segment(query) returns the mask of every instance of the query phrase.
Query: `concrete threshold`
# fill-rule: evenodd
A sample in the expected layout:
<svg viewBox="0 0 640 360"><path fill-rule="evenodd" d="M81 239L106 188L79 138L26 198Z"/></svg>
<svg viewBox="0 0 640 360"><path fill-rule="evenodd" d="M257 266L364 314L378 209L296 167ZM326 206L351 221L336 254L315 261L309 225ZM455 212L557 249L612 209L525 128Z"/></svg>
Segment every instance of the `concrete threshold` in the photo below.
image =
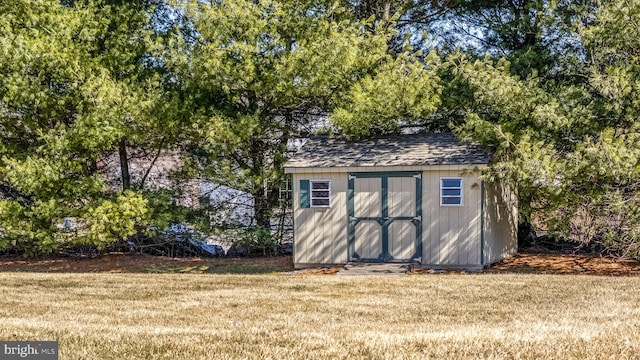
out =
<svg viewBox="0 0 640 360"><path fill-rule="evenodd" d="M405 274L409 269L410 264L402 263L347 263L336 275L392 275Z"/></svg>

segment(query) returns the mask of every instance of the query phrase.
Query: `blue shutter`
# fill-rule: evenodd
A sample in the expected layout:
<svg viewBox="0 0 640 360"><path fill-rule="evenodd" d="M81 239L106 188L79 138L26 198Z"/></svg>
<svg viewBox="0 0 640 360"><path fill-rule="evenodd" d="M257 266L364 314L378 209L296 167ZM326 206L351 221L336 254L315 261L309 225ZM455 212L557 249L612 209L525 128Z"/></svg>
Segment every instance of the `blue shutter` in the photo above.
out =
<svg viewBox="0 0 640 360"><path fill-rule="evenodd" d="M300 180L300 206L303 208L309 208L310 206L310 181L308 180Z"/></svg>

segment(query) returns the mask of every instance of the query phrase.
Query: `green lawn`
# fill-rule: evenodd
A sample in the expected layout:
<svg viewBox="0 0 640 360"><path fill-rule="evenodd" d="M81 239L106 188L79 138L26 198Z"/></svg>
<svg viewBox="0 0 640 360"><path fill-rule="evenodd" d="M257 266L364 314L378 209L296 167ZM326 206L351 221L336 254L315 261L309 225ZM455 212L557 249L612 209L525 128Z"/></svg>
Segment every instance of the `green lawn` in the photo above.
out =
<svg viewBox="0 0 640 360"><path fill-rule="evenodd" d="M603 359L640 358L640 278L536 275L419 275L363 277L282 275L103 274L0 273L0 340L59 340L61 359L313 359L336 358L360 359L441 358L550 358Z"/></svg>

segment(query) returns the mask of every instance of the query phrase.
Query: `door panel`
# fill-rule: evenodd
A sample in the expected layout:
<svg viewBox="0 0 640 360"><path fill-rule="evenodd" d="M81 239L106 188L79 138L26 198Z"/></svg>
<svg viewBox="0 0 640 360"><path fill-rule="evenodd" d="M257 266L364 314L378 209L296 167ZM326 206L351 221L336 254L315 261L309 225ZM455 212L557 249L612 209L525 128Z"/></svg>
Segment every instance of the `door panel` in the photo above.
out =
<svg viewBox="0 0 640 360"><path fill-rule="evenodd" d="M411 217L415 216L416 208L416 179L412 177L390 177L388 180L388 216L393 217Z"/></svg>
<svg viewBox="0 0 640 360"><path fill-rule="evenodd" d="M422 249L422 227L421 220L422 211L421 202L422 186L421 173L397 172L395 173L353 173L349 174L348 214L349 218L349 261L378 262L382 261L395 262L409 262L421 257Z"/></svg>
<svg viewBox="0 0 640 360"><path fill-rule="evenodd" d="M381 199L382 189L381 178L357 178L354 182L354 208L355 212L354 216L359 217L380 217L382 209Z"/></svg>
<svg viewBox="0 0 640 360"><path fill-rule="evenodd" d="M376 221L361 221L355 225L355 253L362 259L379 259L383 253L382 244L382 231L380 224Z"/></svg>
<svg viewBox="0 0 640 360"><path fill-rule="evenodd" d="M389 255L394 259L412 259L416 251L416 225L410 221L404 220L395 220L388 226L389 238Z"/></svg>

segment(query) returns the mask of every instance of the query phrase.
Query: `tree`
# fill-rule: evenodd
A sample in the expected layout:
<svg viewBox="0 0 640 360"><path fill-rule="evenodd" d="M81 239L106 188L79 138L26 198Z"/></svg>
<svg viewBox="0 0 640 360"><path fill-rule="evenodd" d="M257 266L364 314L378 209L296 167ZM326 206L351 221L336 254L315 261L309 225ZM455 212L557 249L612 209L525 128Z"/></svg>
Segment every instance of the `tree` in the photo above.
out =
<svg viewBox="0 0 640 360"><path fill-rule="evenodd" d="M532 75L553 78L558 76L558 65L582 51L579 37L575 31L575 23L587 23L592 20L601 1L542 1L536 0L504 1L471 0L453 1L424 1L402 2L405 6L399 7L398 24L403 31L407 32L414 45L424 50L436 48L442 53L450 53L459 50L474 56L490 55L496 59L505 58L511 62L510 71L523 78ZM419 37L418 30L426 31L427 38Z"/></svg>
<svg viewBox="0 0 640 360"><path fill-rule="evenodd" d="M101 246L135 233L138 225L146 223L147 201L140 194L127 190L130 186L126 170L126 144L135 142L153 126L153 115L160 92L152 75L145 74L144 57L152 35L146 4L134 2L108 4L100 0L65 4L53 0L4 2L0 4L0 45L0 132L3 138L0 149L0 248L16 247L30 253L49 252L62 245L72 243L89 243ZM119 149L124 156L122 178L123 192L109 191L99 173L101 159ZM73 228L65 227L65 219L72 219Z"/></svg>
<svg viewBox="0 0 640 360"><path fill-rule="evenodd" d="M486 144L498 151L488 178L508 178L518 189L522 220L529 221L535 218L537 224L559 238L578 240L586 244L595 242L620 255L638 257L640 236L639 196L640 184L640 144L637 95L640 82L638 56L640 52L633 28L640 19L640 3L622 1L610 3L600 8L595 19L581 24L577 30L586 50L585 64L573 76L578 79L546 87L542 78L521 79L510 75L509 62L501 61L496 64L490 59L454 61L456 71L473 92L472 99L466 103L466 120L458 129L461 136Z"/></svg>
<svg viewBox="0 0 640 360"><path fill-rule="evenodd" d="M390 35L385 32L374 33L365 31L369 22L352 20L346 9L317 2L256 1L238 1L218 3L189 2L181 9L192 32L175 40L168 62L173 72L183 108L192 124L191 140L185 144L195 162L192 167L200 171L199 175L211 181L250 193L255 200L255 216L257 225L269 227L273 207L277 202L278 190L283 182L283 165L287 157L287 145L291 139L310 134L321 124L328 111L336 107L352 86L388 58L386 44Z"/></svg>
<svg viewBox="0 0 640 360"><path fill-rule="evenodd" d="M570 201L564 210L574 217L582 215L582 224L577 230L587 238L598 241L619 255L640 258L640 121L637 115L640 111L640 43L637 34L640 24L640 1L619 0L606 3L598 9L597 15L590 23L580 24L579 31L583 40L589 62L585 72L589 80L586 86L592 102L594 129L594 134L583 142L571 161L575 163L571 186Z"/></svg>
<svg viewBox="0 0 640 360"><path fill-rule="evenodd" d="M420 53L410 54L410 51L405 51L394 57L388 56L380 67L355 82L330 115L331 120L341 133L354 138L395 133L400 132L403 127L419 126L428 129L442 129L447 124L432 118L441 103L441 79L437 76L441 61L438 55L434 51L422 58Z"/></svg>
<svg viewBox="0 0 640 360"><path fill-rule="evenodd" d="M465 116L452 125L456 132L463 140L477 142L484 145L494 152L493 161L486 180L495 181L506 181L517 190L521 223L531 224L533 214L538 214L562 202L563 189L560 185L566 165L562 161L563 156L575 149L572 139L582 140L580 124L580 112L590 114L579 107L567 106L559 98L541 88L539 79L533 78L522 80L517 76L511 74L508 61L503 60L496 62L489 58L481 59L469 59L463 56L451 56L449 60L452 71L458 78L458 85L471 91L459 99L458 108Z"/></svg>

